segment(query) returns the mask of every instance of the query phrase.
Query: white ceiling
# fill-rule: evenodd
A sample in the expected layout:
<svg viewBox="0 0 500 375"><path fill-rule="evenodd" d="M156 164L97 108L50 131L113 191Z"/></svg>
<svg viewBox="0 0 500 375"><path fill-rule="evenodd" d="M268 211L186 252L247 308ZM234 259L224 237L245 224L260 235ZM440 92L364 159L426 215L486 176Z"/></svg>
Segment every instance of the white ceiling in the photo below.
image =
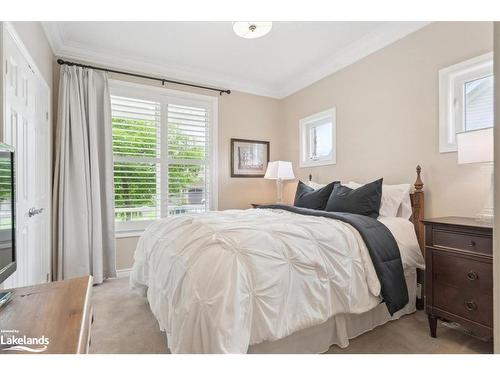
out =
<svg viewBox="0 0 500 375"><path fill-rule="evenodd" d="M43 22L44 28L56 55L63 58L83 60L106 66L186 81L279 98L285 97L399 39L425 26L426 22L274 22L270 34L258 39L243 39L234 34L231 22Z"/></svg>

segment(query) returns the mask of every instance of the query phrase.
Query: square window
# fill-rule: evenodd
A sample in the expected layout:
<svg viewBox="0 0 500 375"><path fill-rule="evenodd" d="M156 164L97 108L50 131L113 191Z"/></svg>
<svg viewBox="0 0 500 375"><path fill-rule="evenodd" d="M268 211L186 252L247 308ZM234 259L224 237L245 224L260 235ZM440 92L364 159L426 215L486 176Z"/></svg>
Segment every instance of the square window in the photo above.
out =
<svg viewBox="0 0 500 375"><path fill-rule="evenodd" d="M456 134L460 132L464 132L493 127L494 101L493 54L489 53L443 69L439 73L439 149L440 153L457 151Z"/></svg>
<svg viewBox="0 0 500 375"><path fill-rule="evenodd" d="M330 109L303 119L299 121L300 131L300 167L307 167L334 164L336 163L336 154L335 135L336 131L335 114L335 108Z"/></svg>

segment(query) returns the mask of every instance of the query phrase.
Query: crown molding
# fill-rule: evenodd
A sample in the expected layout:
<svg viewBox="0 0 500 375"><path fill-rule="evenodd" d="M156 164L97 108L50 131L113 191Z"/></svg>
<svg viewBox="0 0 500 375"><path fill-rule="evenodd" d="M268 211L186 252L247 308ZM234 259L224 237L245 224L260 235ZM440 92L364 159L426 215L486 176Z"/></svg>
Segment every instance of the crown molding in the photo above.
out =
<svg viewBox="0 0 500 375"><path fill-rule="evenodd" d="M242 92L279 99L284 98L347 66L356 62L376 51L385 47L429 24L429 22L393 22L385 24L342 50L333 54L328 58L293 75L281 85L267 85L240 79L236 77L229 77L223 72L209 72L187 66L178 66L169 62L147 61L103 50L78 43L67 39L58 24L54 22L42 22L42 25L54 53L58 57L76 60L137 73L149 74L194 83L219 87Z"/></svg>
<svg viewBox="0 0 500 375"><path fill-rule="evenodd" d="M86 62L105 67L109 67L133 73L146 74L184 82L216 87L258 95L276 98L278 94L278 90L273 90L265 86L252 83L229 77L226 75L214 72L204 72L191 69L186 66L182 69L174 67L172 64L166 63L163 64L151 62L147 62L136 59L123 57L111 54L108 52L104 53L87 50L77 47L65 45L56 55L62 58ZM170 67L168 69L164 68L166 64Z"/></svg>
<svg viewBox="0 0 500 375"><path fill-rule="evenodd" d="M57 56L57 51L63 48L63 38L62 31L56 22L40 22L43 29L51 47L53 53Z"/></svg>

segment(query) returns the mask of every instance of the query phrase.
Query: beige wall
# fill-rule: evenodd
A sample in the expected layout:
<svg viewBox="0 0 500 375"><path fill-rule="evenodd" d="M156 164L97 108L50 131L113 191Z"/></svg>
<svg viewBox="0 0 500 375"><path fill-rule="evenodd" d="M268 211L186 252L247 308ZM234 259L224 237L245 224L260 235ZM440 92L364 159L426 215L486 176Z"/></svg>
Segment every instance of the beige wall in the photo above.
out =
<svg viewBox="0 0 500 375"><path fill-rule="evenodd" d="M270 203L276 200L276 185L271 181L260 178L230 178L230 138L237 138L263 140L270 141L270 160L278 160L281 156L281 140L283 136L280 132L279 100L236 92L223 96L219 102L219 209L240 208L249 208L249 203Z"/></svg>
<svg viewBox="0 0 500 375"><path fill-rule="evenodd" d="M415 178L415 165L422 164L426 198L426 217L449 215L472 216L481 209L488 190L488 176L476 165L457 165L455 153L440 154L438 147L438 70L445 67L487 52L492 51L492 23L448 23L441 22L432 24L284 99L281 108L284 117L283 132L287 137L283 145L285 158L294 162L295 170L300 178L305 179L310 172L314 179L323 182L337 179L367 182L382 176L387 183L413 182ZM337 108L337 165L300 169L298 165L298 125L299 119L333 106ZM289 198L294 189L294 184L287 189Z"/></svg>
<svg viewBox="0 0 500 375"><path fill-rule="evenodd" d="M138 239L138 237L128 237L124 238L116 238L116 270L125 270L131 268L133 264L133 258Z"/></svg>

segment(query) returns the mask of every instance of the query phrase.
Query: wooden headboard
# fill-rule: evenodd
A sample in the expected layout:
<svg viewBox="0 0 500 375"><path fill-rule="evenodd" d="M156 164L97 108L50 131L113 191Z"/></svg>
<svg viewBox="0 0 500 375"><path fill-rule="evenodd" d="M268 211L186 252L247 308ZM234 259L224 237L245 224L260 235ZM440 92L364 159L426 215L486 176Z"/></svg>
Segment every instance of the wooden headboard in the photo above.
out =
<svg viewBox="0 0 500 375"><path fill-rule="evenodd" d="M424 185L421 179L421 168L419 164L416 168L417 177L414 186L414 191L410 195L411 202L412 208L412 217L409 219L413 222L419 245L423 254L424 252L424 226L422 222L424 218L424 196L423 187Z"/></svg>

